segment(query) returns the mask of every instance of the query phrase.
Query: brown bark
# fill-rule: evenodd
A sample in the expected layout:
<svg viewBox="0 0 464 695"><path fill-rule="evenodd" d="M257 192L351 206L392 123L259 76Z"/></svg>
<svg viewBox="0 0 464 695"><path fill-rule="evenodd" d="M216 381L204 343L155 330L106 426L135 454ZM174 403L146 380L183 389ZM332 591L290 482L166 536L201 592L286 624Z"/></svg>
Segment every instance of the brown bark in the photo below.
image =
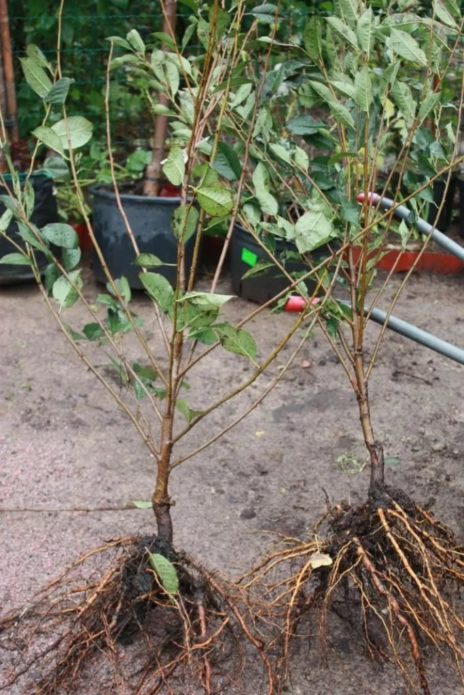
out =
<svg viewBox="0 0 464 695"><path fill-rule="evenodd" d="M152 159L151 163L146 167L143 194L149 196L158 196L160 192L161 164L163 160L165 151L165 147L168 125L168 120L166 116L158 116L156 120L153 140ZM177 4L176 0L165 0L164 5L164 13L163 32L175 38L176 10ZM163 106L168 106L169 102L167 95L161 94L158 103Z"/></svg>
<svg viewBox="0 0 464 695"><path fill-rule="evenodd" d="M9 127L11 142L17 142L19 139L19 135L17 123L17 109L12 52L11 38L10 34L9 25L8 7L7 0L0 0L0 35L5 96L6 111L6 115L9 122Z"/></svg>

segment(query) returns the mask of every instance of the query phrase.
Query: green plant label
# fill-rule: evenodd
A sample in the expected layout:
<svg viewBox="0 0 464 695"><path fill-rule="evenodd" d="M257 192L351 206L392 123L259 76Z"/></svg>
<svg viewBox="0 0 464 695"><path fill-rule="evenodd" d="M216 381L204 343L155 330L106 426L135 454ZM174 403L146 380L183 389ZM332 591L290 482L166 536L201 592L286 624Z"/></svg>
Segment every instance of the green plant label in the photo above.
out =
<svg viewBox="0 0 464 695"><path fill-rule="evenodd" d="M246 264L251 267L255 266L258 260L258 255L246 248L242 248L241 253L241 260Z"/></svg>

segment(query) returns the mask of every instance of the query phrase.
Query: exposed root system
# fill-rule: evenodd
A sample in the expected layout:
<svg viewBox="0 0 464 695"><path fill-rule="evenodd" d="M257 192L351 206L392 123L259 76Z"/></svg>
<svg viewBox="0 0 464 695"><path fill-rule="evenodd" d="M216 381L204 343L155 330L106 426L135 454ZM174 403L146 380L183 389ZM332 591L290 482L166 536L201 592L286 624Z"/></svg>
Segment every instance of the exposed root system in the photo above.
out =
<svg viewBox="0 0 464 695"><path fill-rule="evenodd" d="M318 624L319 643L327 654L329 618L334 614L361 630L370 656L386 659L397 665L410 692L430 694L426 668L427 649L433 647L449 657L463 682L463 655L464 620L459 610L459 590L464 584L464 549L459 547L451 531L439 522L428 512L418 507L401 491L384 488L381 493L373 496L365 505L355 508L344 505L331 509L317 527L312 540L305 543L289 538L284 547L268 557L242 581L246 590L266 588L263 606L272 606L284 624L279 648L282 656L281 671L287 673L291 641L301 630L303 616L309 613L311 622Z"/></svg>
<svg viewBox="0 0 464 695"><path fill-rule="evenodd" d="M90 694L119 693L134 695L149 695L157 693L243 693L242 674L259 671L267 684L262 691L273 692L273 679L270 664L254 629L253 618L241 590L212 575L185 556L171 552L168 558L176 567L180 590L174 594L167 594L148 565L148 552L160 552L153 538L123 538L108 543L83 557L61 576L32 599L22 610L9 614L0 621L0 689L11 694L57 695L68 693Z"/></svg>

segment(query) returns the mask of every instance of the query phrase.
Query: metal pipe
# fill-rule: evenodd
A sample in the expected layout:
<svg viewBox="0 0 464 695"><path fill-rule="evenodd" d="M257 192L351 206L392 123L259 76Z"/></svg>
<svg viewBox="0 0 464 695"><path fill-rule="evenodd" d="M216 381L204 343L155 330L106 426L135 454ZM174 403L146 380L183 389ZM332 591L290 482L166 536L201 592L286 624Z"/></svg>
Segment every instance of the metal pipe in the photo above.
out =
<svg viewBox="0 0 464 695"><path fill-rule="evenodd" d="M370 319L379 324L384 325L391 330L440 354L461 364L464 364L464 350L435 336L428 332L418 328L412 324L391 315L387 317L387 313L382 310L374 307L370 312L366 310L366 314ZM294 296L289 298L285 307L285 311L290 313L303 311L307 305L307 301L302 296ZM349 302L344 300L338 300L347 306L351 306Z"/></svg>
<svg viewBox="0 0 464 695"><path fill-rule="evenodd" d="M394 215L403 220L409 223L414 223L420 233L426 236L430 236L436 243L447 251L464 262L464 248L421 218L414 219L410 210L405 205L400 205L394 209ZM390 209L395 205L394 201L375 193L368 193L370 206L379 206L385 209ZM361 204L364 200L364 194L360 194L357 199Z"/></svg>
<svg viewBox="0 0 464 695"><path fill-rule="evenodd" d="M464 364L464 350L425 331L403 320L391 315L387 318L387 313L377 308L373 308L369 314L369 318L375 322L382 325L386 324L389 329L422 345L433 350L438 353L461 364Z"/></svg>

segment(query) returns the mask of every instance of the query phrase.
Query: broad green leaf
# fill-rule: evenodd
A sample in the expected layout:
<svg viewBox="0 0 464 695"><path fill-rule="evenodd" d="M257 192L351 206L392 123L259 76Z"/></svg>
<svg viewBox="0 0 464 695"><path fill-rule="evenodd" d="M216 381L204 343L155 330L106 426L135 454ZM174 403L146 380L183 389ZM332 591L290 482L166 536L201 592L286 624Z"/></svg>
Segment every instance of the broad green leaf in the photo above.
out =
<svg viewBox="0 0 464 695"><path fill-rule="evenodd" d="M179 89L180 82L180 78L179 71L176 65L172 61L167 61L164 67L166 75L166 79L172 96L176 95Z"/></svg>
<svg viewBox="0 0 464 695"><path fill-rule="evenodd" d="M131 299L131 289L128 281L125 276L121 276L115 280L115 284L121 296L126 304L130 303Z"/></svg>
<svg viewBox="0 0 464 695"><path fill-rule="evenodd" d="M33 59L36 63L50 71L51 71L51 67L44 54L37 45L33 44L28 44L26 47L26 51L27 57Z"/></svg>
<svg viewBox="0 0 464 695"><path fill-rule="evenodd" d="M24 58L20 58L22 69L27 82L31 88L39 97L44 98L50 91L53 85L51 79L38 59L34 57L28 57Z"/></svg>
<svg viewBox="0 0 464 695"><path fill-rule="evenodd" d="M411 35L404 31L392 28L390 37L388 37L386 42L388 47L394 51L398 55L406 60L420 65L423 67L427 67L427 59L426 55L417 42Z"/></svg>
<svg viewBox="0 0 464 695"><path fill-rule="evenodd" d="M28 226L21 222L18 222L18 230L20 237L34 248L38 250L44 251L46 248L46 244L42 241L41 236L39 230L34 226L30 222Z"/></svg>
<svg viewBox="0 0 464 695"><path fill-rule="evenodd" d="M338 0L338 9L340 13L342 18L345 22L351 26L355 25L359 14L359 5L358 0Z"/></svg>
<svg viewBox="0 0 464 695"><path fill-rule="evenodd" d="M50 156L45 161L41 171L44 171L48 176L52 178L56 181L68 181L70 174L69 168L65 161L62 157Z"/></svg>
<svg viewBox="0 0 464 695"><path fill-rule="evenodd" d="M81 251L79 247L67 249L63 247L62 254L62 260L64 267L67 271L74 269L79 263L81 259Z"/></svg>
<svg viewBox="0 0 464 695"><path fill-rule="evenodd" d="M296 165L300 168L307 172L309 168L309 157L305 150L298 146L296 146L293 155L293 159Z"/></svg>
<svg viewBox="0 0 464 695"><path fill-rule="evenodd" d="M232 295L227 295L197 291L192 291L187 293L177 301L180 303L187 301L197 306L204 307L220 307L235 297Z"/></svg>
<svg viewBox="0 0 464 695"><path fill-rule="evenodd" d="M280 159L288 164L291 164L291 153L283 146L277 143L270 143L269 148L273 154Z"/></svg>
<svg viewBox="0 0 464 695"><path fill-rule="evenodd" d="M32 265L31 260L27 256L20 253L10 253L0 258L0 264L7 265Z"/></svg>
<svg viewBox="0 0 464 695"><path fill-rule="evenodd" d="M162 168L163 172L171 184L178 186L182 185L185 173L185 163L183 150L178 146L173 146L170 150L169 155Z"/></svg>
<svg viewBox="0 0 464 695"><path fill-rule="evenodd" d="M93 341L97 340L103 336L104 334L102 327L97 323L89 323L84 326L82 330L84 335L89 341Z"/></svg>
<svg viewBox="0 0 464 695"><path fill-rule="evenodd" d="M295 225L295 243L300 253L310 252L324 244L334 237L336 233L332 221L328 218L322 206L314 205L314 209L308 211L301 216L297 221Z"/></svg>
<svg viewBox="0 0 464 695"><path fill-rule="evenodd" d="M344 21L337 17L331 16L327 17L327 21L334 30L341 36L350 44L353 49L358 49L358 43L356 35L353 30L348 27Z"/></svg>
<svg viewBox="0 0 464 695"><path fill-rule="evenodd" d="M61 309L71 307L76 302L79 297L78 290L82 289L82 279L79 271L80 270L69 272L69 280L63 276L59 277L54 283L52 289L52 294L54 298L59 304Z"/></svg>
<svg viewBox="0 0 464 695"><path fill-rule="evenodd" d="M146 272L139 275L140 280L150 297L156 302L163 312L167 313L173 304L174 296L174 291L168 280L163 276L157 273Z"/></svg>
<svg viewBox="0 0 464 695"><path fill-rule="evenodd" d="M194 235L197 229L199 214L198 210L190 203L180 205L174 212L172 220L172 227L173 233L177 240L184 244Z"/></svg>
<svg viewBox="0 0 464 695"><path fill-rule="evenodd" d="M13 218L13 211L10 209L6 208L0 217L0 234L5 233L9 226Z"/></svg>
<svg viewBox="0 0 464 695"><path fill-rule="evenodd" d="M438 103L440 99L439 93L430 92L427 96L422 102L419 111L418 117L421 123L425 119Z"/></svg>
<svg viewBox="0 0 464 695"><path fill-rule="evenodd" d="M78 245L78 237L74 228L67 224L63 223L51 223L41 228L41 234L48 242L53 244L56 246L67 249L75 249Z"/></svg>
<svg viewBox="0 0 464 695"><path fill-rule="evenodd" d="M223 177L230 181L238 180L242 173L242 165L236 153L232 147L226 143L222 142L218 144L216 156L213 163L214 169Z"/></svg>
<svg viewBox="0 0 464 695"><path fill-rule="evenodd" d="M76 149L86 144L91 139L93 126L87 119L81 116L72 116L59 121L52 126L52 130L57 134L61 141L63 149Z"/></svg>
<svg viewBox="0 0 464 695"><path fill-rule="evenodd" d="M201 415L203 411L196 410L192 409L184 399L178 399L176 402L176 409L182 414L189 424L194 420Z"/></svg>
<svg viewBox="0 0 464 695"><path fill-rule="evenodd" d="M256 167L253 173L252 179L255 189L256 197L263 212L267 214L275 216L278 212L278 203L276 199L269 191L269 176L267 170L262 162L259 162Z"/></svg>
<svg viewBox="0 0 464 695"><path fill-rule="evenodd" d="M214 217L223 217L232 212L234 205L234 200L232 192L228 189L217 186L201 186L197 191L197 200L203 210Z"/></svg>
<svg viewBox="0 0 464 695"><path fill-rule="evenodd" d="M148 557L150 565L155 572L163 589L170 595L174 595L178 593L179 589L179 580L175 566L165 557L158 553L149 553Z"/></svg>
<svg viewBox="0 0 464 695"><path fill-rule="evenodd" d="M310 80L308 83L311 87L328 105L336 121L341 123L351 128L354 128L354 120L351 114L346 107L339 102L329 88L320 82Z"/></svg>
<svg viewBox="0 0 464 695"><path fill-rule="evenodd" d="M44 96L44 101L53 105L63 105L65 102L69 91L70 85L75 81L72 79L64 77L60 79L55 82L48 93Z"/></svg>
<svg viewBox="0 0 464 695"><path fill-rule="evenodd" d="M144 54L146 49L145 43L139 33L136 29L131 29L126 36L127 41L134 50L138 53Z"/></svg>
<svg viewBox="0 0 464 695"><path fill-rule="evenodd" d="M251 83L242 84L234 94L231 94L230 108L234 109L239 106L250 96L253 86Z"/></svg>
<svg viewBox="0 0 464 695"><path fill-rule="evenodd" d="M58 153L64 157L66 156L64 150L61 138L57 134L55 131L48 127L44 126L40 126L32 131L32 135L33 135L42 143L47 147L52 150Z"/></svg>
<svg viewBox="0 0 464 695"><path fill-rule="evenodd" d="M353 83L347 78L343 80L331 80L331 84L340 92L344 95L350 98L355 99L355 87Z"/></svg>
<svg viewBox="0 0 464 695"><path fill-rule="evenodd" d="M407 127L412 126L415 117L416 105L412 92L408 84L398 81L393 85L391 93L393 100L401 112Z"/></svg>
<svg viewBox="0 0 464 695"><path fill-rule="evenodd" d="M357 35L360 46L369 59L374 40L374 30L375 26L372 8L369 7L359 18L357 26Z"/></svg>
<svg viewBox="0 0 464 695"><path fill-rule="evenodd" d="M58 269L54 263L49 263L46 267L43 275L44 279L44 285L47 292L49 295L52 291L52 288L56 280L59 278L60 274Z"/></svg>
<svg viewBox="0 0 464 695"><path fill-rule="evenodd" d="M228 324L223 324L214 327L217 335L224 349L235 354L246 357L252 360L255 360L257 352L257 346L251 334L244 330L235 328Z"/></svg>
<svg viewBox="0 0 464 695"><path fill-rule="evenodd" d="M373 100L372 85L369 68L367 66L363 66L357 73L355 77L355 89L354 100L361 110L368 113Z"/></svg>
<svg viewBox="0 0 464 695"><path fill-rule="evenodd" d="M304 30L303 38L305 49L311 60L318 62L322 55L322 44L321 25L321 21L318 16L313 16L306 23Z"/></svg>
<svg viewBox="0 0 464 695"><path fill-rule="evenodd" d="M398 227L398 233L401 239L401 246L402 250L405 250L411 234L411 230L404 220L401 221Z"/></svg>
<svg viewBox="0 0 464 695"><path fill-rule="evenodd" d="M140 267L150 268L154 267L158 267L164 265L163 261L153 254L149 253L142 253L135 259L134 264Z"/></svg>
<svg viewBox="0 0 464 695"><path fill-rule="evenodd" d="M153 505L151 501L135 500L133 500L132 503L133 506L138 509L152 509Z"/></svg>
<svg viewBox="0 0 464 695"><path fill-rule="evenodd" d="M443 0L434 0L433 4L433 8L436 15L443 23L450 27L457 28L457 24L453 17L447 8Z"/></svg>

